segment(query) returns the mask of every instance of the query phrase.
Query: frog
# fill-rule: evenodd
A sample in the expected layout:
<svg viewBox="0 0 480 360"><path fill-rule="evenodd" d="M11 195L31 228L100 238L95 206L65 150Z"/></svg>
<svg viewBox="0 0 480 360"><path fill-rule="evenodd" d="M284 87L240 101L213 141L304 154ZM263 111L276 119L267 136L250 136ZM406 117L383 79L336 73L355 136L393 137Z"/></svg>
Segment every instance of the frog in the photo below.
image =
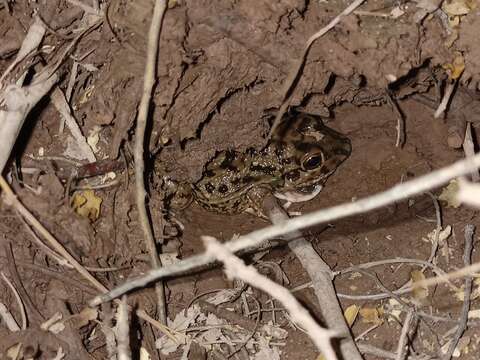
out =
<svg viewBox="0 0 480 360"><path fill-rule="evenodd" d="M271 193L280 198L289 199L292 195L312 194L316 195L323 186L328 178L351 155L351 144L349 138L326 126L320 116L294 110L291 110L284 114L278 126L265 146L259 150L249 149L244 152L232 150L221 151L205 164L202 177L190 186L194 201L207 210L222 214L233 215L248 211L265 219L261 204L265 194Z"/></svg>

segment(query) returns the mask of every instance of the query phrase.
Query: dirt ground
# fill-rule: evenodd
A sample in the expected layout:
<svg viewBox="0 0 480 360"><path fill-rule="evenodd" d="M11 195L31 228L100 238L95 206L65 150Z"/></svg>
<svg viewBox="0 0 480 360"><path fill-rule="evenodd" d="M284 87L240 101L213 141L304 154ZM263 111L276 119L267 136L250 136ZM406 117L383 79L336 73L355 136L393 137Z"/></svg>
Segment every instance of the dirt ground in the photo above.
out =
<svg viewBox="0 0 480 360"><path fill-rule="evenodd" d="M60 67L58 87L66 95L71 111L100 164L87 168L68 127L61 131L62 116L47 95L30 113L3 172L20 200L84 267L109 289L146 272L150 265L136 206L133 155L135 120L142 91L148 32L154 1L113 0L100 2L100 13L95 13L90 3L59 0L17 1L0 1L0 73L4 72L17 54L36 13L48 28L40 49L12 71L3 83L14 83L26 68L29 76L52 63L93 17L102 22L81 36ZM293 205L290 210L305 213L363 198L466 157L462 147L466 124L470 123L476 149L480 110L480 48L477 37L480 26L480 8L476 1L370 1L366 2L311 47L290 105L298 110L322 116L326 124L351 139L352 153L328 180L324 189L314 200ZM344 1L270 0L207 1L170 0L162 28L156 82L150 113L146 151L146 178L149 212L157 238L165 238L164 252L183 259L204 251L201 235L210 235L224 241L267 225L266 221L249 214L229 215L209 212L194 202L183 210L168 207L165 180L193 184L202 177L207 162L224 149L242 152L263 147L270 127L265 115L280 108L285 81L309 38L349 5ZM32 238L39 235L4 201L0 202L1 258L2 271L16 286L28 317L26 329L11 333L2 319L0 343L1 359L53 359L61 346L67 359L114 358L115 346L114 306L104 306L93 315L83 309L98 291L75 271L54 260ZM215 315L224 331L203 348L194 342L187 359L224 359L249 331L224 325L248 323L256 343L230 357L241 359L320 359L319 352L306 334L294 326L280 304L258 290L249 289L234 301L214 310L207 310L206 295L236 286L218 267L165 281L168 317L173 320L195 301L205 314ZM370 262L397 259L429 260L436 225L436 202L444 189L440 189L360 215L309 228L304 232L324 261L335 271ZM357 343L388 351L385 356L364 352L365 360L394 357L407 311L389 291L401 288L423 267L399 260L362 271L355 270L335 277L334 283L343 311L354 304L362 309L350 329ZM408 333L408 359L440 359L445 353L463 307L463 278L453 282L457 291L443 284L400 296L400 300L414 305L417 313ZM446 273L463 267L464 229L467 224L480 225L476 210L441 201L442 232L451 227L451 234L441 242L433 262ZM251 254L244 258L258 267L259 271L292 290L309 282L309 277L287 246L277 246L258 260ZM142 359L141 347L153 358L182 359L183 345L165 356L157 347L163 331L130 315L130 346L134 359ZM480 350L478 286L475 280L470 305L471 319L454 355L458 359L476 359ZM157 319L155 291L151 287L130 293L128 303ZM319 304L311 287L295 289L296 298L321 322ZM2 280L0 300L20 324L21 312L11 288ZM63 316L61 332L43 331L39 326L59 311ZM449 85L455 88L445 115L435 119L433 115ZM262 325L274 325L288 335L266 335L258 329ZM476 232L471 261L480 261ZM213 326L210 318L189 333L202 334L201 326ZM22 352L14 356L9 352L16 344L22 344ZM365 296L384 293L384 297L376 300ZM423 272L426 277L435 275L429 267ZM226 308L232 317L221 319Z"/></svg>

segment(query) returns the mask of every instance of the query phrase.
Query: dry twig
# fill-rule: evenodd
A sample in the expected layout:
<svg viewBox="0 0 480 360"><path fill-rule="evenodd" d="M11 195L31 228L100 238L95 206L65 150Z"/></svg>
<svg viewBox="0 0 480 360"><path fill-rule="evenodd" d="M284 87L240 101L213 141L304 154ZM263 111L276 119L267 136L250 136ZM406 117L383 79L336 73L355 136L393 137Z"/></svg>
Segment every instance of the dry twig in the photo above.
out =
<svg viewBox="0 0 480 360"><path fill-rule="evenodd" d="M295 322L302 326L320 351L324 354L325 358L330 360L337 359L336 355L331 345L330 341L332 337L341 335L337 331L324 329L319 326L306 310L287 289L264 276L260 275L253 266L246 266L242 260L234 255L214 238L204 236L203 240L207 250L207 253L224 263L227 277L240 279L262 290L278 300L284 305Z"/></svg>
<svg viewBox="0 0 480 360"><path fill-rule="evenodd" d="M401 334L398 342L396 360L402 360L406 357L404 356L408 353L405 350L405 346L407 345L409 328L414 316L414 312L412 308L408 312L403 325L402 328Z"/></svg>
<svg viewBox="0 0 480 360"><path fill-rule="evenodd" d="M96 162L96 158L94 153L92 149L88 143L71 111L70 107L62 91L58 87L52 91L51 98L53 103L58 112L61 114L63 121L67 126L76 142L83 158L88 160L88 162L92 163Z"/></svg>
<svg viewBox="0 0 480 360"><path fill-rule="evenodd" d="M475 148L472 136L471 122L467 122L465 132L464 140L463 144L463 148L466 157L470 157L475 155ZM472 171L471 176L473 182L478 182L480 181L480 177L478 169L474 169L476 170Z"/></svg>
<svg viewBox="0 0 480 360"><path fill-rule="evenodd" d="M127 360L131 359L131 353L130 344L129 337L130 339L129 328L129 317L127 300L125 295L120 302L117 309L117 323L115 328L115 332L117 343L117 350L118 360Z"/></svg>
<svg viewBox="0 0 480 360"><path fill-rule="evenodd" d="M434 114L434 118L436 119L443 115L444 114L452 95L454 90L456 87L458 80L459 79L455 79L455 80L447 82L444 95L437 109Z"/></svg>
<svg viewBox="0 0 480 360"><path fill-rule="evenodd" d="M440 205L438 200L431 192L427 191L426 193L432 200L435 208L436 214L436 223L435 236L433 240L431 251L428 261L428 262L433 264L436 265L436 255L439 245L439 241L440 233L442 229L442 225L441 210Z"/></svg>
<svg viewBox="0 0 480 360"><path fill-rule="evenodd" d="M22 324L21 329L24 330L27 328L27 318L24 304L17 290L10 280L7 278L3 272L0 272L1 276L13 293L19 307L20 315L21 313Z"/></svg>
<svg viewBox="0 0 480 360"><path fill-rule="evenodd" d="M336 295L332 280L333 278L331 269L316 252L311 243L304 238L300 231L294 231L285 235L285 240L291 240L288 244L290 248L294 253L311 279L316 297L320 306L320 310L325 322L330 329L345 335L340 341L340 351L343 358L353 360L362 358L350 334L350 330L347 324ZM278 224L288 219L288 216L283 209L278 204L276 200L273 196L268 196L264 201L264 208L273 224Z"/></svg>
<svg viewBox="0 0 480 360"><path fill-rule="evenodd" d="M30 27L27 34L22 43L22 45L17 54L14 61L13 61L0 77L0 90L2 87L2 82L6 77L17 65L38 48L42 41L46 31L43 21L41 20L39 16L34 16L34 22Z"/></svg>
<svg viewBox="0 0 480 360"><path fill-rule="evenodd" d="M148 38L147 58L146 62L144 78L143 92L139 108L135 133L135 144L134 153L135 167L136 189L136 199L140 222L145 238L146 246L150 255L152 268L157 268L161 267L161 263L158 253L150 221L147 213L146 204L146 195L144 175L144 142L151 96L156 78L156 67L158 55L158 47L162 22L167 6L167 0L156 0L154 10L151 22ZM165 291L163 282L158 282L155 287L157 294L157 304L160 321L166 325L166 314Z"/></svg>
<svg viewBox="0 0 480 360"><path fill-rule="evenodd" d="M0 317L4 323L7 327L9 331L14 332L20 331L21 330L16 321L11 313L3 303L0 303Z"/></svg>
<svg viewBox="0 0 480 360"><path fill-rule="evenodd" d="M471 276L467 276L465 279L464 300L459 324L454 337L451 342L447 352L443 358L443 360L450 360L461 337L467 328L468 316L469 311L470 307L470 299L472 290L472 286L473 280ZM473 248L473 237L475 229L475 226L471 225L466 225L464 230L465 246L463 258L465 267L468 267L471 263L471 259Z"/></svg>
<svg viewBox="0 0 480 360"><path fill-rule="evenodd" d="M301 74L300 74L304 66L307 56L312 45L316 40L324 35L339 23L343 16L347 16L363 3L366 0L356 0L351 4L332 20L332 21L309 38L299 60L286 80L286 85L282 100L282 103L273 123L268 136L270 138L279 124L281 119L287 108L295 88L299 81Z"/></svg>
<svg viewBox="0 0 480 360"><path fill-rule="evenodd" d="M297 230L317 224L324 223L373 210L401 200L406 199L441 185L456 177L470 173L474 169L480 167L480 153L471 158L461 160L451 165L404 183L399 184L385 191L354 202L351 202L320 210L285 221L279 224L260 229L240 237L225 244L230 251L235 252L243 249L258 247L267 240ZM213 257L207 254L200 254L176 263L164 268L149 271L146 275L128 282L112 290L108 293L100 295L90 301L91 306L96 306L103 302L111 300L129 291L165 277L183 273L213 261ZM448 276L460 277L470 273L480 268L480 264L477 264ZM446 276L430 279L428 285L434 282L448 280ZM427 286L424 282L419 282L417 286Z"/></svg>
<svg viewBox="0 0 480 360"><path fill-rule="evenodd" d="M72 266L99 291L103 293L108 292L108 289L91 275L60 243L28 210L17 198L8 184L2 176L0 176L0 188L3 192L6 202L11 206L40 234L44 237L52 247L56 251L68 261L69 261ZM153 319L141 309L137 309L136 314L138 317L144 320L156 325Z"/></svg>

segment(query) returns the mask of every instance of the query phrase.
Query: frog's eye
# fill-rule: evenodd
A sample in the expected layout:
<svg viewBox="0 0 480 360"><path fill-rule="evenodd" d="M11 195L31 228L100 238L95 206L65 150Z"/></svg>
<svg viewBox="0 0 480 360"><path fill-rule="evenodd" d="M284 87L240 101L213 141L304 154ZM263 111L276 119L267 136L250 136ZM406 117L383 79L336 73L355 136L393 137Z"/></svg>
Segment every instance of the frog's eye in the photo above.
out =
<svg viewBox="0 0 480 360"><path fill-rule="evenodd" d="M324 157L323 153L315 153L313 154L308 154L302 159L301 166L303 170L307 171L315 169L321 166L324 162Z"/></svg>

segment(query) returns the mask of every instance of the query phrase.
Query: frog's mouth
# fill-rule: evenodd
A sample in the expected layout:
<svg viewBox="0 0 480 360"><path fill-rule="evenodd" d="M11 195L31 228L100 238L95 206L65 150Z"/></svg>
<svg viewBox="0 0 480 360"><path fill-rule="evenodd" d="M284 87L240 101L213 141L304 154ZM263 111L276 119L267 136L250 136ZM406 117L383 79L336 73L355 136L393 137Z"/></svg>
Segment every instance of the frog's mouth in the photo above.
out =
<svg viewBox="0 0 480 360"><path fill-rule="evenodd" d="M322 186L321 183L322 182L317 182L317 183L301 187L296 189L296 192L303 194L311 194L311 193L316 191L318 187L318 186Z"/></svg>
<svg viewBox="0 0 480 360"><path fill-rule="evenodd" d="M282 193L278 192L274 193L274 197L285 200L291 203L294 203L308 201L314 198L319 194L323 187L322 185L317 185L313 186L306 187L304 188L309 188L309 192L304 192L297 189L294 191L287 191Z"/></svg>

